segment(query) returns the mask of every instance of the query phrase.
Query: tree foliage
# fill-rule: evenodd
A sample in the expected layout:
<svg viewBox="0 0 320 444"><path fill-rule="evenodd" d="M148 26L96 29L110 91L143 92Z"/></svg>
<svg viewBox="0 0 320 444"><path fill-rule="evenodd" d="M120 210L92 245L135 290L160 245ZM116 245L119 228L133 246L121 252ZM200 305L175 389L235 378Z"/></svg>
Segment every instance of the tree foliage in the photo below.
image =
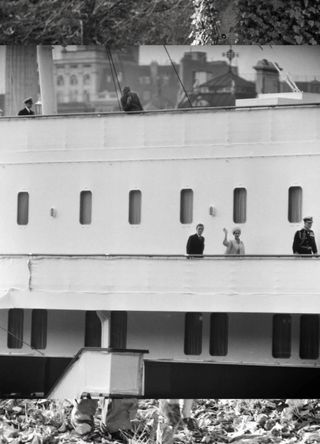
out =
<svg viewBox="0 0 320 444"><path fill-rule="evenodd" d="M141 44L188 44L192 42L196 44L213 44L226 42L222 30L230 15L230 4L236 16L235 23L227 23L227 38L241 44L320 44L320 0L270 0L266 1L248 0L0 0L0 44L103 44L117 47Z"/></svg>
<svg viewBox="0 0 320 444"><path fill-rule="evenodd" d="M221 13L230 1L231 0L193 0L194 8L194 13L192 17L192 30L191 35L193 38L193 43L198 45L205 44L220 44L224 39L221 32Z"/></svg>
<svg viewBox="0 0 320 444"><path fill-rule="evenodd" d="M192 0L0 0L0 44L98 44L111 45L117 47L141 44L176 44L187 43L191 28Z"/></svg>
<svg viewBox="0 0 320 444"><path fill-rule="evenodd" d="M255 42L259 44L273 43L274 44L320 44L320 0L273 0L269 2L258 2L254 0L238 0L238 4L240 15L236 30L241 38L243 44Z"/></svg>
<svg viewBox="0 0 320 444"><path fill-rule="evenodd" d="M201 44L221 43L221 34L219 34L219 24L226 6L232 2L237 16L235 26L229 31L234 35L236 43L245 44L320 44L320 38L320 0L271 0L267 1L247 0L193 0L195 9L192 25L192 35L194 39L194 43Z"/></svg>

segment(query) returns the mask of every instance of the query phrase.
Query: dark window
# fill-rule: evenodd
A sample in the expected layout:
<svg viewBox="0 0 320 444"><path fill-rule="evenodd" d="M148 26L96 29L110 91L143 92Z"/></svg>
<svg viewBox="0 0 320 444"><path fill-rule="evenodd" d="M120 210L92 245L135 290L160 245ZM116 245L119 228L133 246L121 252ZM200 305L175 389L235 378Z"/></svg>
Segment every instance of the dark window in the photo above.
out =
<svg viewBox="0 0 320 444"><path fill-rule="evenodd" d="M23 335L24 313L22 309L10 309L8 315L8 329L7 344L8 348L22 348L23 344Z"/></svg>
<svg viewBox="0 0 320 444"><path fill-rule="evenodd" d="M59 86L63 86L64 84L64 77L61 75L59 75L57 79L57 85Z"/></svg>
<svg viewBox="0 0 320 444"><path fill-rule="evenodd" d="M301 315L300 320L300 359L318 359L319 355L319 315L314 315Z"/></svg>
<svg viewBox="0 0 320 444"><path fill-rule="evenodd" d="M26 225L28 224L29 212L29 193L27 192L19 192L18 194L17 209L17 221L18 225Z"/></svg>
<svg viewBox="0 0 320 444"><path fill-rule="evenodd" d="M70 80L70 84L72 85L76 85L78 84L78 80L76 75L71 75Z"/></svg>
<svg viewBox="0 0 320 444"><path fill-rule="evenodd" d="M85 317L85 347L101 347L101 323L96 311L87 311Z"/></svg>
<svg viewBox="0 0 320 444"><path fill-rule="evenodd" d="M210 355L217 356L223 356L227 355L228 351L228 315L224 313L212 313L210 320Z"/></svg>
<svg viewBox="0 0 320 444"><path fill-rule="evenodd" d="M293 186L295 187L290 187L288 191L288 218L289 222L300 222L302 218L302 188L298 186Z"/></svg>
<svg viewBox="0 0 320 444"><path fill-rule="evenodd" d="M90 83L90 76L89 74L85 74L83 77L83 81L84 85L89 85Z"/></svg>
<svg viewBox="0 0 320 444"><path fill-rule="evenodd" d="M185 320L185 326L184 349L184 353L187 355L200 355L202 351L202 313L186 313Z"/></svg>
<svg viewBox="0 0 320 444"><path fill-rule="evenodd" d="M110 337L110 348L116 348L125 349L127 342L127 312L123 311L112 311L111 314Z"/></svg>
<svg viewBox="0 0 320 444"><path fill-rule="evenodd" d="M247 202L247 192L245 188L235 188L234 191L233 213L233 221L236 223L242 223L246 222Z"/></svg>
<svg viewBox="0 0 320 444"><path fill-rule="evenodd" d="M181 189L180 200L180 222L184 224L192 223L193 219L193 190L191 189L183 189L182 191Z"/></svg>
<svg viewBox="0 0 320 444"><path fill-rule="evenodd" d="M287 314L277 314L273 316L273 340L272 353L273 357L278 358L290 358L291 354L291 316Z"/></svg>
<svg viewBox="0 0 320 444"><path fill-rule="evenodd" d="M33 309L32 312L31 338L31 347L37 349L45 349L47 345L47 310L41 309Z"/></svg>
<svg viewBox="0 0 320 444"><path fill-rule="evenodd" d="M129 193L129 223L132 224L140 224L141 222L141 204L142 198L141 191L139 190L131 190Z"/></svg>
<svg viewBox="0 0 320 444"><path fill-rule="evenodd" d="M80 194L80 214L79 221L80 219L80 224L91 224L92 214L92 195L91 191L82 191Z"/></svg>

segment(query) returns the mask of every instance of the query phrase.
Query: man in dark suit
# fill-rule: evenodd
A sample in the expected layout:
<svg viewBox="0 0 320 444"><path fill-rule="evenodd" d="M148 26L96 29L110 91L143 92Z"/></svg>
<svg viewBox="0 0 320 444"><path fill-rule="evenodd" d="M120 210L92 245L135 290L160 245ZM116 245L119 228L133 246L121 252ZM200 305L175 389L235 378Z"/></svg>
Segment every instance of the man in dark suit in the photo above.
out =
<svg viewBox="0 0 320 444"><path fill-rule="evenodd" d="M126 86L125 88L124 86L123 92L121 98L121 104L124 111L129 112L139 111L143 111L143 107L142 106L139 98L137 94L133 92L131 92L130 87Z"/></svg>
<svg viewBox="0 0 320 444"><path fill-rule="evenodd" d="M204 229L204 225L199 223L196 227L196 232L195 234L190 236L187 243L186 250L187 254L192 255L202 255L204 250L204 243L205 239L202 235Z"/></svg>
<svg viewBox="0 0 320 444"><path fill-rule="evenodd" d="M18 113L19 116L24 115L22 116L29 115L33 115L35 114L33 110L31 109L33 104L33 99L30 97L24 100L25 107L18 112Z"/></svg>
<svg viewBox="0 0 320 444"><path fill-rule="evenodd" d="M317 248L314 233L311 229L313 221L313 217L306 217L302 220L304 220L304 228L303 228L295 233L294 241L292 246L294 254L317 254Z"/></svg>

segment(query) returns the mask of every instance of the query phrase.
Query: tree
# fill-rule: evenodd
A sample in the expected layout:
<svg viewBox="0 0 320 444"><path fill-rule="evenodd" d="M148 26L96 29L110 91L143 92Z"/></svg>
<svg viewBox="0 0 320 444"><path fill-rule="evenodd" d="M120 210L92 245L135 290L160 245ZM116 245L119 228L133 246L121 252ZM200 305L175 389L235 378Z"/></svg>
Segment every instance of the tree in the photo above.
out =
<svg viewBox="0 0 320 444"><path fill-rule="evenodd" d="M194 10L192 25L192 35L194 44L218 44L225 43L225 39L230 43L235 43L234 30L236 16L234 8L234 0L193 0Z"/></svg>
<svg viewBox="0 0 320 444"><path fill-rule="evenodd" d="M320 12L320 0L270 0L266 1L248 0L193 0L195 11L192 24L192 35L195 43L202 44L221 43L223 39L221 28L226 35L227 39L240 44L320 44L320 23L318 19ZM226 24L228 15L230 16L230 11L233 11L231 23Z"/></svg>
<svg viewBox="0 0 320 444"><path fill-rule="evenodd" d="M191 17L193 10L192 0L0 0L0 44L96 44L111 45L115 47L120 47L139 44L178 44L190 42Z"/></svg>

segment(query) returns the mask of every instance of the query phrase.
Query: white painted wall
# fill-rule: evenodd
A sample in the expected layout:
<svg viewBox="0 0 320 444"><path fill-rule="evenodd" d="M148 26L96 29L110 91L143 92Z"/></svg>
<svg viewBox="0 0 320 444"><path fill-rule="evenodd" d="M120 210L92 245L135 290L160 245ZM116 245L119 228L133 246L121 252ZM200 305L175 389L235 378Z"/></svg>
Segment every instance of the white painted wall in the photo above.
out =
<svg viewBox="0 0 320 444"><path fill-rule="evenodd" d="M320 106L229 111L202 111L159 113L131 116L118 114L100 117L90 116L25 119L0 119L0 204L5 211L0 220L1 252L6 253L142 253L184 253L186 241L199 221L205 224L206 254L224 254L222 227L232 228L233 192L234 187L245 187L247 191L247 222L241 225L246 252L254 254L291 253L292 237L302 223L289 223L287 219L288 187L296 185L303 187L303 214L314 215L316 239L320 245L320 208L317 204L317 191L320 185L320 129L319 124ZM194 192L194 223L182 225L179 220L179 201L181 188L192 188ZM128 194L131 189L140 189L142 193L142 225L129 225L128 220ZM91 190L93 194L92 225L79 225L79 196L81 190ZM28 191L30 195L30 217L28 226L17 226L16 221L17 195L18 191ZM216 217L209 216L210 205L216 206ZM49 214L52 207L57 210L57 218L52 218Z"/></svg>
<svg viewBox="0 0 320 444"><path fill-rule="evenodd" d="M222 256L197 259L188 259L184 256L175 257L117 256L78 256L72 257L48 256L0 257L0 308L39 308L55 310L108 310L186 312L186 311L209 312L216 311L220 312L309 313L320 313L320 258L305 258L291 255L282 257L257 256L229 257Z"/></svg>

